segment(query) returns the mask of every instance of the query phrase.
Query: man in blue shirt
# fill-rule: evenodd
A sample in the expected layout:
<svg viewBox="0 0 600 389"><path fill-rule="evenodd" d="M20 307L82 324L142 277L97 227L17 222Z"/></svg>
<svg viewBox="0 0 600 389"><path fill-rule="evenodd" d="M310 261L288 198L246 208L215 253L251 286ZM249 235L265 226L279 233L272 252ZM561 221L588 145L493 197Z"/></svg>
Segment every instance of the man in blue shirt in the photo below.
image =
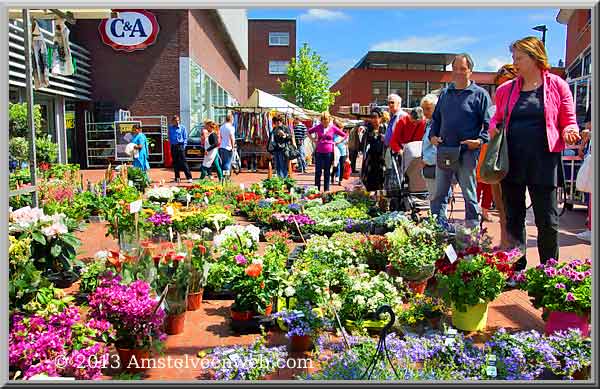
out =
<svg viewBox="0 0 600 389"><path fill-rule="evenodd" d="M441 152L441 147L446 148L449 167L437 165L435 174L436 184L436 192L431 205L432 214L436 215L441 225L452 232L453 228L448 223L446 217L441 211L454 175L460 185L465 203L466 218L465 223L466 227L471 228L479 225L480 212L476 194L476 171L481 144L488 142L488 130L490 118L489 111L491 104L491 99L487 91L470 80L474 64L469 54L458 54L452 62L452 77L453 83L443 90L433 113L429 138L432 144L438 147L438 156ZM458 163L451 163L450 159L453 150L459 151Z"/></svg>
<svg viewBox="0 0 600 389"><path fill-rule="evenodd" d="M192 183L192 176L185 157L185 150L187 143L187 131L185 127L181 125L179 116L176 115L172 117L172 124L168 129L168 136L170 144L176 183L180 182L180 172L183 171L188 182Z"/></svg>

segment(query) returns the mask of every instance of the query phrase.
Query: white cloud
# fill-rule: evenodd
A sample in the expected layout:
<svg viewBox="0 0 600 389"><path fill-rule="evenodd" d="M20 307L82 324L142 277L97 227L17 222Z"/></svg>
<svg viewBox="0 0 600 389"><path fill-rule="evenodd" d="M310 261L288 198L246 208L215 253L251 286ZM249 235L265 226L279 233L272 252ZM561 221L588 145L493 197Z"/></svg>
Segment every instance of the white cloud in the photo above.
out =
<svg viewBox="0 0 600 389"><path fill-rule="evenodd" d="M334 11L326 9L309 9L307 12L300 15L299 19L306 22L313 21L322 21L326 20L330 21L335 20L345 20L350 18L349 15L339 11Z"/></svg>
<svg viewBox="0 0 600 389"><path fill-rule="evenodd" d="M512 60L508 57L493 57L491 58L490 58L486 61L482 62L479 70L484 71L492 71L494 72L501 68L504 64L512 63Z"/></svg>
<svg viewBox="0 0 600 389"><path fill-rule="evenodd" d="M558 12L557 10L553 10L551 11L541 12L530 14L528 15L528 19L535 22L542 21L546 21L550 22L555 20L556 15Z"/></svg>
<svg viewBox="0 0 600 389"><path fill-rule="evenodd" d="M441 51L446 52L450 52L464 49L466 47L478 41L477 37L465 36L454 37L443 35L437 35L428 37L424 36L412 36L404 39L384 41L373 45L370 50L381 51L423 52L437 52Z"/></svg>

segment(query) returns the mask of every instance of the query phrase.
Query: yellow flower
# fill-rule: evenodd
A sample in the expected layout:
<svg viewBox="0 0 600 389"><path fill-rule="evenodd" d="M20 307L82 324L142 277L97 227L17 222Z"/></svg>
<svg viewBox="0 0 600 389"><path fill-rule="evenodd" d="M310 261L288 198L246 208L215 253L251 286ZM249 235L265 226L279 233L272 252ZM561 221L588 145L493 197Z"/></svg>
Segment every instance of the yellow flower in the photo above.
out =
<svg viewBox="0 0 600 389"><path fill-rule="evenodd" d="M414 316L412 316L408 317L408 320L407 320L409 324L415 324L416 322L416 320Z"/></svg>

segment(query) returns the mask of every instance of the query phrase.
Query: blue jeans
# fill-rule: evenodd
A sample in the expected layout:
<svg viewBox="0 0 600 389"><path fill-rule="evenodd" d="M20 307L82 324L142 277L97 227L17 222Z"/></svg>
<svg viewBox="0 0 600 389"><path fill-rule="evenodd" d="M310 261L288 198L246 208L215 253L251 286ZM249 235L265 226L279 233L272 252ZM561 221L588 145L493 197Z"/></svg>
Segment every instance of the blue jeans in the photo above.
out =
<svg viewBox="0 0 600 389"><path fill-rule="evenodd" d="M307 164L305 158L305 151L303 145L303 143L297 143L299 154L298 159L297 157L298 164L298 168L302 171L306 171L307 167Z"/></svg>
<svg viewBox="0 0 600 389"><path fill-rule="evenodd" d="M287 178L288 176L288 161L285 156L283 151L274 151L273 154L273 158L275 162L277 175L281 178Z"/></svg>
<svg viewBox="0 0 600 389"><path fill-rule="evenodd" d="M340 156L336 170L336 176L340 184L343 178L343 171L345 162L347 158L347 156L343 155L345 156Z"/></svg>
<svg viewBox="0 0 600 389"><path fill-rule="evenodd" d="M432 214L436 215L442 225L448 224L445 212L443 212L443 204L447 205L449 189L451 188L452 179L455 175L461 189L465 203L466 217L466 227L473 227L479 225L480 211L476 193L476 170L479 157L479 149L475 150L463 150L458 167L456 171L436 167L436 191L431 203L431 210Z"/></svg>
<svg viewBox="0 0 600 389"><path fill-rule="evenodd" d="M219 148L219 155L221 159L222 167L223 171L228 171L231 169L231 165L232 157L233 153L232 150L228 150L224 148Z"/></svg>
<svg viewBox="0 0 600 389"><path fill-rule="evenodd" d="M323 153L315 152L316 158L315 162L316 166L315 171L315 185L320 191L321 185L320 185L322 170L324 170L324 190L325 192L329 191L330 184L330 180L331 168L333 157L333 153Z"/></svg>

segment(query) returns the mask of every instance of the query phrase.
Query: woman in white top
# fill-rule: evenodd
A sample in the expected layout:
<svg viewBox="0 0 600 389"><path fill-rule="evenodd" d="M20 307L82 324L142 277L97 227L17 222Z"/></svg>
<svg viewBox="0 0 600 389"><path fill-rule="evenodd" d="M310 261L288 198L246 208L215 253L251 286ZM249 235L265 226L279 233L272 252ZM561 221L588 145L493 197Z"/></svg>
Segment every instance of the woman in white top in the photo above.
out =
<svg viewBox="0 0 600 389"><path fill-rule="evenodd" d="M219 161L218 154L219 139L218 138L218 127L216 123L211 120L206 120L205 122L204 147L205 151L204 160L202 166L202 171L200 179L210 176L211 168L215 166L219 180L223 180L223 176Z"/></svg>

